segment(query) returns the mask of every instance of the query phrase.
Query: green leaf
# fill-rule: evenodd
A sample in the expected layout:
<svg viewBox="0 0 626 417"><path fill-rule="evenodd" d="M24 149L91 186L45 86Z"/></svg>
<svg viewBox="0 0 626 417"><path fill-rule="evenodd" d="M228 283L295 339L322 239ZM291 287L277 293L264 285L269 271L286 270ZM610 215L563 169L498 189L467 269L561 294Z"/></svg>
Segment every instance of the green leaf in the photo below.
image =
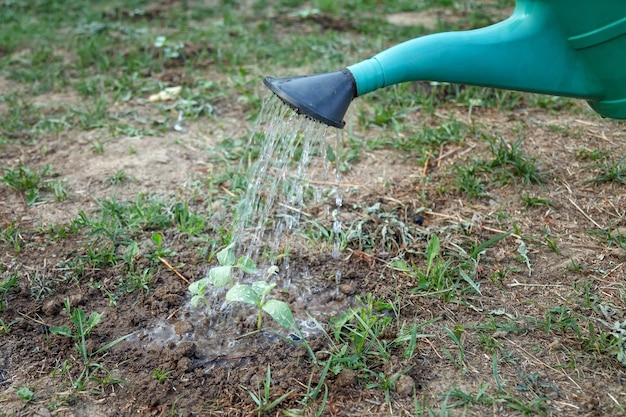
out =
<svg viewBox="0 0 626 417"><path fill-rule="evenodd" d="M202 279L195 281L189 285L188 290L193 294L200 296L204 296L204 291L206 287L210 282L210 278L202 278Z"/></svg>
<svg viewBox="0 0 626 417"><path fill-rule="evenodd" d="M240 302L254 305L259 306L261 301L260 298L254 290L249 285L236 284L227 292L226 297L226 301L231 302Z"/></svg>
<svg viewBox="0 0 626 417"><path fill-rule="evenodd" d="M137 242L134 241L126 247L122 256L123 260L129 264L130 265L139 252L139 248Z"/></svg>
<svg viewBox="0 0 626 417"><path fill-rule="evenodd" d="M480 284L475 282L464 270L460 269L459 272L462 278L473 288L475 292L481 295L482 295L481 291L480 290Z"/></svg>
<svg viewBox="0 0 626 417"><path fill-rule="evenodd" d="M209 272L209 281L215 286L219 288L227 285L232 279L232 266L228 265L220 265L222 266L213 267Z"/></svg>
<svg viewBox="0 0 626 417"><path fill-rule="evenodd" d="M101 322L103 315L102 313L92 312L89 317L86 323L85 334L89 333L93 328L94 327Z"/></svg>
<svg viewBox="0 0 626 417"><path fill-rule="evenodd" d="M201 301L205 300L205 297L201 295L194 295L190 301L190 303L193 308L197 308L200 302Z"/></svg>
<svg viewBox="0 0 626 417"><path fill-rule="evenodd" d="M252 284L252 288L255 292L260 298L263 298L277 285L274 283L271 284L265 281L257 281Z"/></svg>
<svg viewBox="0 0 626 417"><path fill-rule="evenodd" d="M389 265L391 268L395 270L400 272L409 273L413 272L413 269L403 260L393 260Z"/></svg>
<svg viewBox="0 0 626 417"><path fill-rule="evenodd" d="M27 387L23 387L16 391L17 396L23 400L27 402L33 401L34 397L34 392Z"/></svg>
<svg viewBox="0 0 626 417"><path fill-rule="evenodd" d="M84 335L84 329L86 317L84 312L80 309L76 307L73 311L71 318L72 321L79 331L79 335Z"/></svg>
<svg viewBox="0 0 626 417"><path fill-rule="evenodd" d="M240 257L237 263L237 267L239 268L246 273L251 274L256 274L258 271L254 262L252 259L246 256Z"/></svg>
<svg viewBox="0 0 626 417"><path fill-rule="evenodd" d="M507 237L513 233L513 230L509 231L493 237L480 245L471 252L470 258L477 259L480 254L486 249L501 240Z"/></svg>
<svg viewBox="0 0 626 417"><path fill-rule="evenodd" d="M160 248L162 246L163 240L162 235L159 233L153 233L151 237L152 242L158 247Z"/></svg>
<svg viewBox="0 0 626 417"><path fill-rule="evenodd" d="M288 305L284 302L277 300L267 300L262 309L269 314L278 324L286 328L291 328L294 323L294 319L293 314Z"/></svg>
<svg viewBox="0 0 626 417"><path fill-rule="evenodd" d="M100 353L102 353L108 350L112 347L128 338L129 337L133 335L133 332L129 334L125 335L118 338L112 341L103 346L94 353L94 355L96 355Z"/></svg>
<svg viewBox="0 0 626 417"><path fill-rule="evenodd" d="M433 234L430 239L427 248L426 252L427 262L427 270L426 275L429 275L435 257L439 254L440 250L440 242L438 236L435 234Z"/></svg>
<svg viewBox="0 0 626 417"><path fill-rule="evenodd" d="M218 252L216 256L220 265L225 266L231 266L235 265L236 261L234 250L234 243L229 245L225 248Z"/></svg>
<svg viewBox="0 0 626 417"><path fill-rule="evenodd" d="M73 337L73 335L71 329L65 326L50 326L49 329L52 334L64 336L69 337Z"/></svg>

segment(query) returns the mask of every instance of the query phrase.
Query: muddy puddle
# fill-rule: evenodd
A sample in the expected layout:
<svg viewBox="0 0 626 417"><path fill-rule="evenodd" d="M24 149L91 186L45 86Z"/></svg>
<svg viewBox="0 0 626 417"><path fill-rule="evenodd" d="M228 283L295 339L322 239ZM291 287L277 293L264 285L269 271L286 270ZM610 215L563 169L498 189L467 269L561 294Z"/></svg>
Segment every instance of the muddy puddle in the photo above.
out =
<svg viewBox="0 0 626 417"><path fill-rule="evenodd" d="M140 344L144 348L192 342L196 345L196 356L200 359L212 360L242 356L249 350L249 342L246 337L256 330L257 310L246 305L238 303L227 303L224 299L226 289L212 288L208 298L212 304L208 308L204 306L195 308L190 305L190 295L175 316L168 318L163 318L131 337L128 342ZM323 334L321 323L328 323L331 318L339 315L351 307L352 301L345 288L333 284L326 286L320 282L319 277L306 272L291 273L288 278L277 277L278 289L271 295L288 303L294 315L297 329L286 329L277 325L268 314L264 314L262 334L267 342L274 343L284 340L298 341Z"/></svg>

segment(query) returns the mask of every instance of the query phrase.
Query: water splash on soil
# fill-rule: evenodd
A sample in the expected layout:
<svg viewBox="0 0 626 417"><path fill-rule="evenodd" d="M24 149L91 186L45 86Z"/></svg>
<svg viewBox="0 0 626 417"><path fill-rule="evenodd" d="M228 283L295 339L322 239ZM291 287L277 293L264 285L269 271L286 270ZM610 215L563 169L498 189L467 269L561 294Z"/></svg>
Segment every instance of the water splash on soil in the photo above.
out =
<svg viewBox="0 0 626 417"><path fill-rule="evenodd" d="M291 241L298 232L303 216L309 222L317 222L319 215L325 217L332 234L332 262L338 262L341 245L341 231L340 210L343 204L341 186L341 139L337 130L299 115L272 95L265 100L255 130L250 139L249 149L259 149L259 155L248 171L248 184L246 192L238 207L232 229L239 253L254 259L261 272L256 276L239 276L234 279L240 284L267 278L277 283L277 289L293 311L301 337L321 332L315 321L324 322L348 308L350 300L336 288L341 278L341 269L337 267L333 282L329 283L327 277L290 264L289 255ZM141 343L178 343L188 340L196 344L196 351L208 357L218 357L244 355L249 348L248 341L242 335L255 329L257 311L242 304L232 305L223 301L226 289L208 286L204 293L211 304L210 308L193 308L187 303L175 319L161 321L138 337ZM289 330L281 329L267 317L263 325L266 330L263 335L269 342L293 335ZM268 275L269 267L280 264L279 274ZM308 210L312 207L318 207L318 215L313 215ZM333 167L336 173L334 181L328 179ZM334 158L327 153L334 148ZM335 167L328 162L334 159ZM334 138L335 144L329 143Z"/></svg>

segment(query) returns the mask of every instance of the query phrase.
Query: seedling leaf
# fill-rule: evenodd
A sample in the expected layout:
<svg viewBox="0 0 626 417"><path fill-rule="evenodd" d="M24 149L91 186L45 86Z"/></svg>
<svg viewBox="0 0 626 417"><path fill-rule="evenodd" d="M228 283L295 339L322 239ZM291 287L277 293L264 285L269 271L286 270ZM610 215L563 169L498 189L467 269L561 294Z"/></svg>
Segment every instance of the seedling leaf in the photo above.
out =
<svg viewBox="0 0 626 417"><path fill-rule="evenodd" d="M526 246L524 241L520 240L520 244L517 250L518 253L520 254L521 258L526 264L528 268L529 272L529 276L532 275L532 269L530 260L528 256L529 251L528 250Z"/></svg>
<svg viewBox="0 0 626 417"><path fill-rule="evenodd" d="M253 260L246 256L240 257L237 263L237 267L241 269L244 272L250 274L255 274L257 273L257 269L255 264Z"/></svg>
<svg viewBox="0 0 626 417"><path fill-rule="evenodd" d="M269 314L278 324L286 328L292 327L294 323L294 319L293 314L288 305L284 302L277 300L270 299L266 301L262 309Z"/></svg>
<svg viewBox="0 0 626 417"><path fill-rule="evenodd" d="M222 287L227 285L231 281L232 277L232 266L228 265L222 265L212 268L209 272L209 280L214 286L218 287Z"/></svg>
<svg viewBox="0 0 626 417"><path fill-rule="evenodd" d="M254 290L250 286L241 284L236 284L227 292L226 297L226 301L231 302L240 302L257 306L259 306L261 302L260 298Z"/></svg>
<svg viewBox="0 0 626 417"><path fill-rule="evenodd" d="M200 302L205 299L205 297L200 295L194 295L190 301L190 303L193 308L197 308Z"/></svg>
<svg viewBox="0 0 626 417"><path fill-rule="evenodd" d="M71 329L65 326L50 326L49 329L50 333L57 335L59 335L69 337L73 337L73 335Z"/></svg>
<svg viewBox="0 0 626 417"><path fill-rule="evenodd" d="M400 272L407 273L407 274L413 272L412 268L410 268L406 261L402 260L393 260L389 265L391 268L395 270Z"/></svg>
<svg viewBox="0 0 626 417"><path fill-rule="evenodd" d="M480 284L475 282L465 271L461 269L459 272L462 278L473 288L475 292L481 295L482 295L481 291L480 290Z"/></svg>
<svg viewBox="0 0 626 417"><path fill-rule="evenodd" d="M86 323L85 334L89 333L93 328L101 322L103 315L104 314L100 313L92 312L89 317Z"/></svg>
<svg viewBox="0 0 626 417"><path fill-rule="evenodd" d="M216 256L220 265L225 266L231 266L235 265L236 261L234 250L234 244L230 244L225 248L218 252Z"/></svg>
<svg viewBox="0 0 626 417"><path fill-rule="evenodd" d="M259 298L263 299L276 285L275 283L271 284L265 281L257 281L252 284L252 288L258 296Z"/></svg>
<svg viewBox="0 0 626 417"><path fill-rule="evenodd" d="M204 291L206 287L210 282L209 278L202 278L202 279L195 281L194 282L190 284L189 288L188 288L191 293L199 296L203 296L204 295Z"/></svg>
<svg viewBox="0 0 626 417"><path fill-rule="evenodd" d="M435 234L433 234L430 239L427 248L426 252L427 262L427 270L426 275L429 275L434 260L440 251L440 242L438 236Z"/></svg>

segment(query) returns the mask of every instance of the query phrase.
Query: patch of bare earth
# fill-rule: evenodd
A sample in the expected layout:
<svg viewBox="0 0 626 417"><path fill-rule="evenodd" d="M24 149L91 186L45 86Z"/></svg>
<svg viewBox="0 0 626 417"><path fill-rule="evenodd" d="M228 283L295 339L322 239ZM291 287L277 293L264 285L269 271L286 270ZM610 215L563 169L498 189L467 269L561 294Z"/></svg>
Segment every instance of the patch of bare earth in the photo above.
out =
<svg viewBox="0 0 626 417"><path fill-rule="evenodd" d="M468 134L463 144L446 147L426 165L417 163L420 156L390 150L366 151L343 178L346 191L342 213L345 225L365 215L363 209L379 202L387 212L402 213L408 223L418 209L425 208L423 225L416 229L424 238L406 250L423 253L428 236L438 233L445 251L456 252L459 244L468 241L483 242L515 226L523 236L534 236L540 244L529 244L530 269L519 257L520 239L511 235L481 255L480 293L464 297L463 302L446 303L435 297L419 296L413 279L387 267L394 252L381 244L366 251L348 249L337 262L324 253L295 252L290 262L293 274L306 273L322 288L333 288L336 268L343 270L341 283L350 289L342 298L368 293L393 300L400 294L399 324L441 319L423 329L433 337L419 340L416 356L406 361L398 351L382 370L387 376L408 368L418 397L434 408L453 387L476 394L488 384L485 393L495 395L497 385L528 403L538 396L547 398L543 414L563 416L618 415L626 399L623 383L625 370L610 353L586 351L572 331L549 332L532 323L541 322L553 307L579 308L574 300L583 296L580 289L587 283L590 293L623 314L625 252L618 246L608 246L601 232L624 225L625 186L614 182L592 183L596 170L576 157L580 149L599 149L617 156L626 154L626 131L621 123L599 119L589 113L574 117L530 109L514 112L474 111L471 122L487 131L500 133L508 142L524 137L523 150L535 159L548 181L537 185L491 185L488 197L471 201L443 186L450 181L451 168L478 157L488 158L488 148L483 139ZM186 284L165 268L156 274L149 294L128 294L113 304L93 282L114 282L117 270L89 270L79 283L61 282L63 270L56 265L75 251L82 251L83 240L63 239L47 243L43 235L32 231L22 252L17 253L8 245L1 246L0 261L8 271L18 270L25 278L18 289L8 293L2 320L12 324L9 333L0 336L0 369L3 412L10 415L167 415L172 409L185 415L248 415L256 407L242 386L255 390L264 380L268 364L272 365L272 398L293 391L275 410L297 407L311 375L320 375L303 348L263 333L245 338L245 354L234 356L206 355L184 337L198 324L189 321L184 308L187 299ZM26 208L14 190L0 186L3 225L13 222L28 229L69 222L79 210L90 210L97 198L133 199L138 193L176 194L187 181L205 173L204 151L184 135L174 132L155 137L106 139L106 152L94 155L89 145L100 132L73 132L40 141L39 148L5 146L1 163L5 165L19 158L35 166L50 164L67 180L69 199ZM117 383L97 387L97 392L71 390L71 375L62 374L64 360L79 361L71 342L46 333L46 326L68 324L61 302L72 296L73 306L104 313L104 319L90 337L93 349L128 333L140 332L164 321L177 329L177 336L162 344L140 337L116 345L102 361ZM388 405L380 391L364 389L361 382L345 374L328 375L326 415L413 415L413 396L393 392ZM207 273L205 262L185 239L173 232L166 237L178 255L170 260L188 280L195 280ZM469 406L465 415L517 415L516 411L500 403ZM454 353L456 347L442 329L464 326L462 363L455 363L442 348ZM36 302L27 283L37 275L50 278L55 292ZM485 324L489 317L524 327L522 332L499 330L479 332L471 327ZM551 206L526 207L519 197L524 193L549 199ZM15 395L16 388L30 386L35 393L35 400L27 404ZM441 109L442 118L434 117L432 124L451 116L467 121L467 112ZM130 180L113 186L105 179L123 169ZM493 357L486 353L483 337L488 335L498 344ZM557 242L558 253L541 242L548 229ZM314 352L328 349L323 337L310 340ZM219 126L191 124L190 131L210 132ZM253 329L243 317L239 329L243 335ZM154 376L155 368L169 373L162 383ZM584 266L581 273L571 270L572 261ZM209 151L216 138L209 136L204 144ZM388 133L372 130L360 134L374 136ZM297 314L307 306L291 304ZM385 221L372 217L373 228ZM499 381L492 375L496 365ZM418 255L412 261L424 263Z"/></svg>

